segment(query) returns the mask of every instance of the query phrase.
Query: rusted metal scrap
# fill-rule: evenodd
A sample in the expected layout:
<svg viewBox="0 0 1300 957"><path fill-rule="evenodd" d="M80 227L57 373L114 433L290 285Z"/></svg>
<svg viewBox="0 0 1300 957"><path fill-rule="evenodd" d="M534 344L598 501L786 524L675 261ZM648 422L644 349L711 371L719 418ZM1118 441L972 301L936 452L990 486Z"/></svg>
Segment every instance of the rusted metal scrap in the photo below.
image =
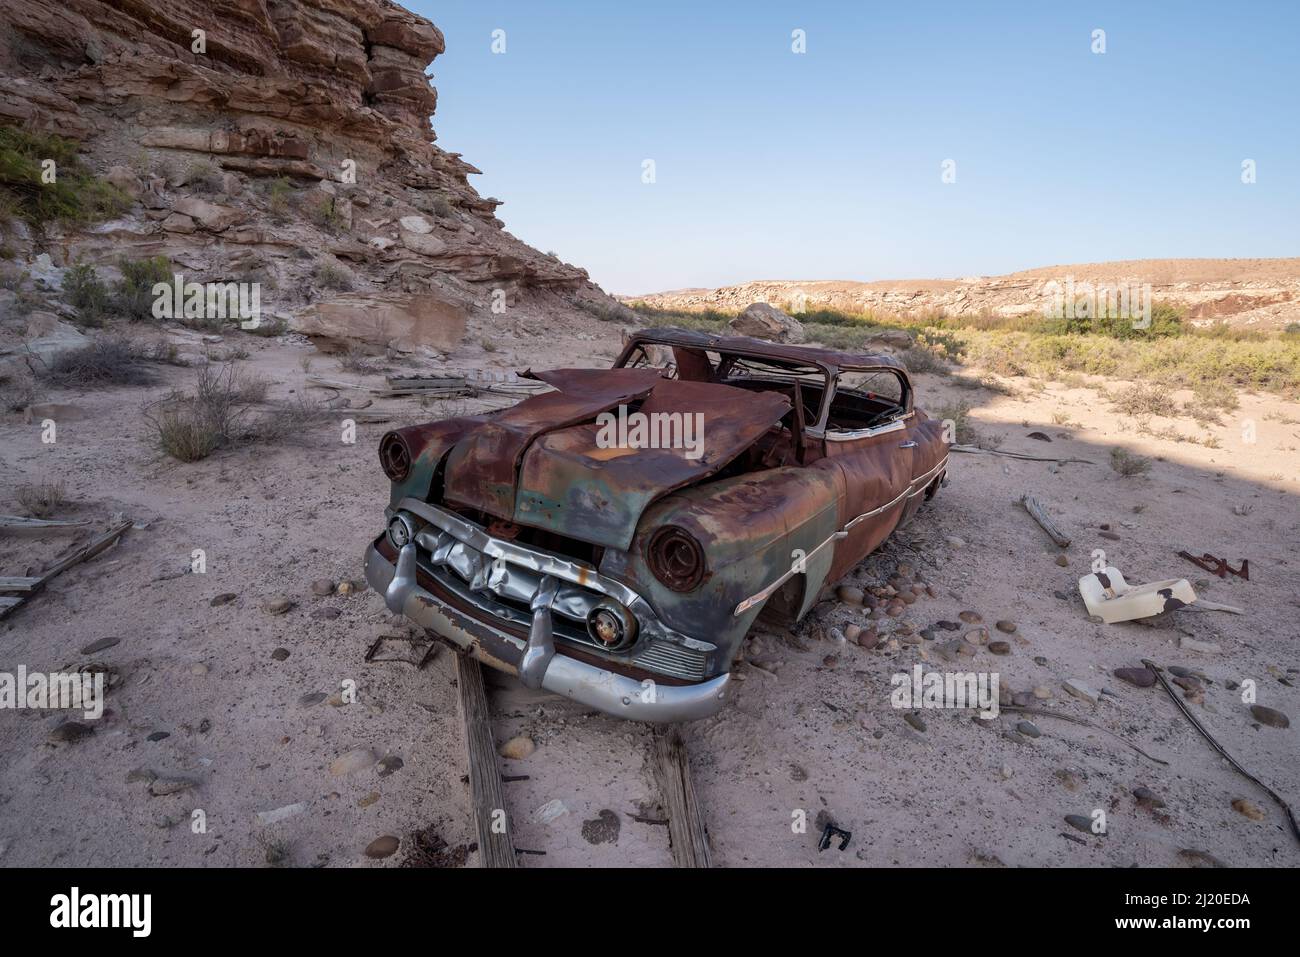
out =
<svg viewBox="0 0 1300 957"><path fill-rule="evenodd" d="M1225 579L1229 573L1245 580L1249 581L1249 559L1242 559L1239 568L1233 569L1226 558L1219 558L1207 552L1199 559L1184 550L1177 553L1179 557L1183 558L1221 579Z"/></svg>

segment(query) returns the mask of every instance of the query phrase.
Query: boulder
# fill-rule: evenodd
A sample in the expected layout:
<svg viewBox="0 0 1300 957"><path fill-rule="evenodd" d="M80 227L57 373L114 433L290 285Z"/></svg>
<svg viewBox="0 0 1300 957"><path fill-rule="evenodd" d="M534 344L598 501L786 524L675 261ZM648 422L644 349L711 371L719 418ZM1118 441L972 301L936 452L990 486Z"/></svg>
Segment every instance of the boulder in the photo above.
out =
<svg viewBox="0 0 1300 957"><path fill-rule="evenodd" d="M236 208L218 205L193 197L183 197L175 202L173 206L174 211L187 216L211 231L220 232L237 223L244 221L247 217L244 212Z"/></svg>
<svg viewBox="0 0 1300 957"><path fill-rule="evenodd" d="M804 330L802 324L782 311L765 302L755 302L747 307L729 323L730 329L738 335L746 336L784 343L795 343L804 341Z"/></svg>
<svg viewBox="0 0 1300 957"><path fill-rule="evenodd" d="M313 339L319 347L327 351L359 346L374 355L390 349L400 352L435 351L445 353L457 347L465 336L468 314L463 304L438 298L429 291L415 294L363 294L344 295L316 303L292 319L290 328Z"/></svg>

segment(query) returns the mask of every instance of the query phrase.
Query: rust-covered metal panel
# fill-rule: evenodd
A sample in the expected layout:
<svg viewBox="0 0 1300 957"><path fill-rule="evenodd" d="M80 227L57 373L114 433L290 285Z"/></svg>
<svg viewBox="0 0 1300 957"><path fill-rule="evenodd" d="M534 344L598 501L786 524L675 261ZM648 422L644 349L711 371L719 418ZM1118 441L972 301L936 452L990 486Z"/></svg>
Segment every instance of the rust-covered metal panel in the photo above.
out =
<svg viewBox="0 0 1300 957"><path fill-rule="evenodd" d="M639 442L612 434L611 425L595 422L555 431L538 439L523 456L514 521L607 546L628 548L644 509L659 497L716 473L778 423L791 407L790 398L777 392L758 393L718 384L662 379L639 408L638 421L654 427L655 433L643 433ZM646 447L675 439L691 443L692 447Z"/></svg>
<svg viewBox="0 0 1300 957"><path fill-rule="evenodd" d="M533 396L491 417L459 442L448 457L445 499L508 520L514 515L516 482L520 460L529 444L543 434L580 423L617 406L647 396L662 377L661 369L565 369L538 373L534 377L555 387L559 391Z"/></svg>
<svg viewBox="0 0 1300 957"><path fill-rule="evenodd" d="M380 444L380 455L386 471L391 475L390 466L395 465L400 469L403 463L407 470L406 478L393 483L390 495L390 505L396 505L402 498L411 497L426 500L430 495L435 475L443 458L451 448L471 431L488 420L480 415L451 418L394 430L386 434ZM384 462L385 455L396 462Z"/></svg>

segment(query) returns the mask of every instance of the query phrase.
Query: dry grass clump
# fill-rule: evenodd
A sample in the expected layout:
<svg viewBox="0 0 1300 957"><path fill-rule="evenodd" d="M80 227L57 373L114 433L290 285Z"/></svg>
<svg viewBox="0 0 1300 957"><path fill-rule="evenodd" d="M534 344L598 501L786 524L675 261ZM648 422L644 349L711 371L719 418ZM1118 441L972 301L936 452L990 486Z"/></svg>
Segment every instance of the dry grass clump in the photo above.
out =
<svg viewBox="0 0 1300 957"><path fill-rule="evenodd" d="M37 375L56 386L91 388L124 385L149 385L156 381L156 375L149 365L157 360L147 351L126 339L104 336L95 339L83 346L61 352L54 356L48 365L39 368Z"/></svg>
<svg viewBox="0 0 1300 957"><path fill-rule="evenodd" d="M17 500L30 516L37 518L45 518L54 513L66 498L66 486L62 481L45 479L35 483L26 483L19 485L16 491Z"/></svg>
<svg viewBox="0 0 1300 957"><path fill-rule="evenodd" d="M1121 447L1113 447L1110 454L1110 463L1113 470L1122 476L1129 477L1144 474L1150 470L1152 462L1150 458L1145 457L1131 453Z"/></svg>
<svg viewBox="0 0 1300 957"><path fill-rule="evenodd" d="M1155 415L1173 418L1179 414L1179 409L1167 391L1140 384L1136 384L1108 396L1112 405L1119 412L1131 415Z"/></svg>

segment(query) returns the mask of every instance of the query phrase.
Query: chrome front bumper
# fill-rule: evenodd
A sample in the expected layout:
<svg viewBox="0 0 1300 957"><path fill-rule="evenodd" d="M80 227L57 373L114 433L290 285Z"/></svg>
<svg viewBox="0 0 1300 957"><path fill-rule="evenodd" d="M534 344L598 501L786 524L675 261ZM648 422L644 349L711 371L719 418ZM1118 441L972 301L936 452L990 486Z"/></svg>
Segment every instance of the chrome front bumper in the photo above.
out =
<svg viewBox="0 0 1300 957"><path fill-rule="evenodd" d="M555 649L550 626L550 607L544 602L536 602L528 641L449 605L417 583L417 547L410 543L401 548L395 565L371 544L366 553L366 578L370 586L383 595L389 609L444 637L491 666L519 675L526 684L568 697L615 717L652 722L679 722L700 719L716 712L724 705L731 674L688 685L663 685L648 679L639 681L572 658ZM484 652L483 638L512 651L508 658Z"/></svg>

